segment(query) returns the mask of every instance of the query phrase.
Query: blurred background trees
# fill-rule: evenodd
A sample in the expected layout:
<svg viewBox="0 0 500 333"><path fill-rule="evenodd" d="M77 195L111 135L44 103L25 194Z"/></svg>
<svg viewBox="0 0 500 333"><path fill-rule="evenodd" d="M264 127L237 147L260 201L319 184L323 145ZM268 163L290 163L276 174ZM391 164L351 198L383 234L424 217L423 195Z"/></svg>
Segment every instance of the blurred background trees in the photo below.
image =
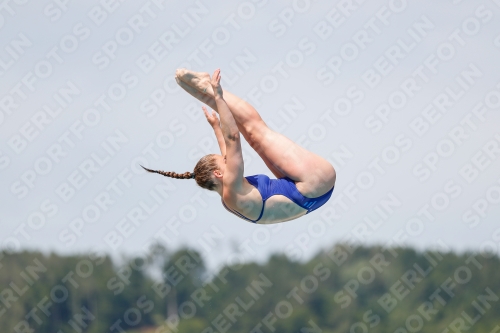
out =
<svg viewBox="0 0 500 333"><path fill-rule="evenodd" d="M243 265L223 267L219 272L207 272L201 253L187 248L172 252L159 245L146 257L129 258L120 265L115 265L108 256L88 255L64 257L53 254L47 256L37 252L2 253L0 273L0 331L49 333L88 332L232 332L329 332L459 332L469 330L480 333L500 332L500 262L497 256L467 253L461 254L417 251L407 248L387 249L379 247L351 247L339 244L304 262L293 261L283 254L272 255L265 264L248 263Z"/></svg>

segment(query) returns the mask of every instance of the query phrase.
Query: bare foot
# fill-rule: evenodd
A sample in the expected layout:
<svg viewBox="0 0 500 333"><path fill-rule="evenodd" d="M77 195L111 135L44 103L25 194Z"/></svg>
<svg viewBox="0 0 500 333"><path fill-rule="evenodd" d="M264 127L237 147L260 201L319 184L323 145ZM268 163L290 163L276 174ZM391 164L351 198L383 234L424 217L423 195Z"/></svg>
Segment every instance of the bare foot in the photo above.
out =
<svg viewBox="0 0 500 333"><path fill-rule="evenodd" d="M213 109L217 111L217 107L214 98L210 96L199 91L187 83L183 81L177 76L176 77L176 81L178 85L191 95L203 103L204 103Z"/></svg>
<svg viewBox="0 0 500 333"><path fill-rule="evenodd" d="M204 72L196 72L183 68L176 70L176 77L190 86L202 93L213 97L214 93L210 81L211 79L209 74Z"/></svg>

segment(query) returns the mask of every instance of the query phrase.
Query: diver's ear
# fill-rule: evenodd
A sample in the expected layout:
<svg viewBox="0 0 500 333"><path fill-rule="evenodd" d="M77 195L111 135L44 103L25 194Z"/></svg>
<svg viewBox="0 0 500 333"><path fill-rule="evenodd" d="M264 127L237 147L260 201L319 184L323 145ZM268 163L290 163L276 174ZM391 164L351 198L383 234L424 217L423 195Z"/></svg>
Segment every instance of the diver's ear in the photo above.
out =
<svg viewBox="0 0 500 333"><path fill-rule="evenodd" d="M214 170L213 172L215 176L215 177L220 178L222 177L222 172L219 170Z"/></svg>

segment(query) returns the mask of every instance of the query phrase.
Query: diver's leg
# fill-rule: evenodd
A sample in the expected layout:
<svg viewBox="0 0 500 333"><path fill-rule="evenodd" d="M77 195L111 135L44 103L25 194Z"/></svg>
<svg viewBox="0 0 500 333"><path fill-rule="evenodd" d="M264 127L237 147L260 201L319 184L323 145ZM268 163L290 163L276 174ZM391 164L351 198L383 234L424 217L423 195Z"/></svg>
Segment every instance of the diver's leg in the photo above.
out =
<svg viewBox="0 0 500 333"><path fill-rule="evenodd" d="M211 108L216 111L218 111L217 108L214 98L208 95L198 91L198 90L191 86L187 83L181 80L177 77L176 76L176 81L179 86L188 93L197 99Z"/></svg>
<svg viewBox="0 0 500 333"><path fill-rule="evenodd" d="M203 103L204 103L210 107L217 112L217 107L214 98L208 95L201 92L189 85L185 82L176 77L176 80L180 87L182 88L191 95ZM262 152L256 151L262 159L266 165L275 176L277 178L282 178L286 176L286 175L270 162ZM247 142L250 142L249 139L248 133L244 127L235 119L237 125L239 130ZM224 96L231 94L224 90ZM227 105L231 110L231 106ZM234 102L233 107L234 109Z"/></svg>
<svg viewBox="0 0 500 333"><path fill-rule="evenodd" d="M233 114L236 121L245 126L253 124L254 121L262 121L261 117L255 109L247 102L225 90L223 92L223 97ZM186 69L176 69L176 78L184 82L193 88L204 94L213 98L214 94L210 81L210 74L203 72L196 72Z"/></svg>
<svg viewBox="0 0 500 333"><path fill-rule="evenodd" d="M297 182L297 187L305 196L314 197L327 193L334 185L336 176L333 166L323 158L305 149L283 135L272 130L267 126L258 113L250 104L229 92L224 91L223 96L237 123L240 123L241 131L247 141L263 159L267 166L271 165L281 173ZM210 77L208 73L199 73L182 69L175 73L180 79L206 95L213 96L213 91L210 84Z"/></svg>

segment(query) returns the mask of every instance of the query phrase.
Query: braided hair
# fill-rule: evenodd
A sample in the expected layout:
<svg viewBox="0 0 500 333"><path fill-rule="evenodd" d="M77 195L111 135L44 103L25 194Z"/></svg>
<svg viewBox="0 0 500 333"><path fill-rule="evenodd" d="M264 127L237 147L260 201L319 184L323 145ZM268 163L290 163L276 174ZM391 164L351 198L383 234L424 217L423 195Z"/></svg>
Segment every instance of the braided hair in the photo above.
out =
<svg viewBox="0 0 500 333"><path fill-rule="evenodd" d="M194 179L195 177L195 173L187 172L180 174L173 172L167 172L160 170L154 170L146 168L145 167L141 165L142 168L147 171L151 173L155 173L168 177L179 179Z"/></svg>
<svg viewBox="0 0 500 333"><path fill-rule="evenodd" d="M196 165L193 172L187 172L180 174L173 172L167 172L159 170L154 170L146 168L141 165L142 168L151 173L156 173L164 176L173 178L178 179L195 179L198 185L203 188L210 190L215 190L216 186L216 183L214 179L213 172L219 168L217 161L214 154L210 154L201 158Z"/></svg>

